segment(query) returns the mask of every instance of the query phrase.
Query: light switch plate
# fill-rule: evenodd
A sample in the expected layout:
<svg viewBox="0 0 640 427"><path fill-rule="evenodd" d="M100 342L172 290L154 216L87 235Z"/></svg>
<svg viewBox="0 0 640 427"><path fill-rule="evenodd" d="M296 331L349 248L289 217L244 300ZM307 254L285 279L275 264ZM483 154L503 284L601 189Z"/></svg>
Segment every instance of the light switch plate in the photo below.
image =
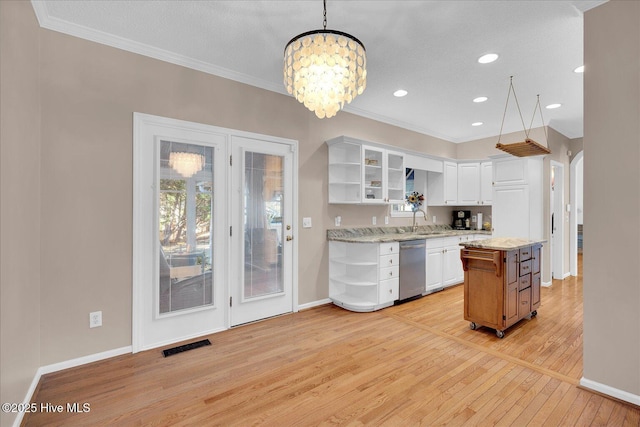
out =
<svg viewBox="0 0 640 427"><path fill-rule="evenodd" d="M311 228L312 226L312 219L309 217L304 217L302 223L303 228Z"/></svg>

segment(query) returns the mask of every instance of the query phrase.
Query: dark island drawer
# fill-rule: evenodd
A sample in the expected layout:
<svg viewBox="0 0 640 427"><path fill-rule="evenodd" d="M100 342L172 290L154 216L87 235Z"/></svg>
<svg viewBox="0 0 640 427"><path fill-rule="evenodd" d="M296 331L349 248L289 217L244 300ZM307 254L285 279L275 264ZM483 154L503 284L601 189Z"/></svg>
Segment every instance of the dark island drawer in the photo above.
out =
<svg viewBox="0 0 640 427"><path fill-rule="evenodd" d="M521 276L519 280L519 290L523 290L531 286L531 275L524 275L526 276Z"/></svg>
<svg viewBox="0 0 640 427"><path fill-rule="evenodd" d="M520 276L524 276L530 273L531 273L532 265L532 261L530 260L526 261L524 261L520 262Z"/></svg>
<svg viewBox="0 0 640 427"><path fill-rule="evenodd" d="M520 261L525 261L531 259L532 252L531 247L524 247L526 248L521 248L519 251L519 257Z"/></svg>

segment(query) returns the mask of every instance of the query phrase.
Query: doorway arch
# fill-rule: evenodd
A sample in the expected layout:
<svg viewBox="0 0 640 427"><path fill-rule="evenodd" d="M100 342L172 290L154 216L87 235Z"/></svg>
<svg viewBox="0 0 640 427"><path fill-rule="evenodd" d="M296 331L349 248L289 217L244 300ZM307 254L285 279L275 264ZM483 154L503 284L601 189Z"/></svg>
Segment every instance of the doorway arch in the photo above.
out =
<svg viewBox="0 0 640 427"><path fill-rule="evenodd" d="M583 176L583 151L581 151L570 161L570 203L572 208L570 212L570 274L577 277L578 271L578 224L579 220L578 216L582 214L581 209L582 204L580 201L582 197L584 177Z"/></svg>

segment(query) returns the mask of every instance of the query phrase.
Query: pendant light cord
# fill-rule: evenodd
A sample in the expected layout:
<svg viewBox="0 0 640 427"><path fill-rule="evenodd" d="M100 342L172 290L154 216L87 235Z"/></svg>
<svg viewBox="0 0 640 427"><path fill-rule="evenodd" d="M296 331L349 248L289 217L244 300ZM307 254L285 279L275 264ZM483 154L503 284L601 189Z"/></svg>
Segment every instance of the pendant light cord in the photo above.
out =
<svg viewBox="0 0 640 427"><path fill-rule="evenodd" d="M529 132L526 134L530 133L533 123L535 116L536 110L538 110L540 114L542 123L542 126L545 134L545 138L547 143L547 147L549 147L548 138L547 128L546 128L539 98L541 97L538 93L537 98L537 103L534 109L534 111L529 128Z"/></svg>
<svg viewBox="0 0 640 427"><path fill-rule="evenodd" d="M511 92L513 92L514 97L518 111L525 133L526 138L530 137L529 136L529 132L527 130L522 114L512 81L514 76L510 76L510 84L504 110L498 142L499 144L502 134L503 130L504 122L506 115L509 99Z"/></svg>

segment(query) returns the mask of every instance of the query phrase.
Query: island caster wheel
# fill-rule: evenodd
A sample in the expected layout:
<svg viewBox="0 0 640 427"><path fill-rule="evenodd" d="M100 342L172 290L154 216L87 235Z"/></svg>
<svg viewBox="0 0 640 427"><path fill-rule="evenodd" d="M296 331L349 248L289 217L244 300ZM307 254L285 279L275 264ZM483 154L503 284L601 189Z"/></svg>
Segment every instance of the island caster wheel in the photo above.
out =
<svg viewBox="0 0 640 427"><path fill-rule="evenodd" d="M476 330L478 326L475 322L471 322L469 326L471 330Z"/></svg>
<svg viewBox="0 0 640 427"><path fill-rule="evenodd" d="M534 310L531 314L532 318L533 317L537 316L538 312L537 314L537 310Z"/></svg>
<svg viewBox="0 0 640 427"><path fill-rule="evenodd" d="M502 339L505 336L504 331L496 330L496 334L498 338Z"/></svg>

